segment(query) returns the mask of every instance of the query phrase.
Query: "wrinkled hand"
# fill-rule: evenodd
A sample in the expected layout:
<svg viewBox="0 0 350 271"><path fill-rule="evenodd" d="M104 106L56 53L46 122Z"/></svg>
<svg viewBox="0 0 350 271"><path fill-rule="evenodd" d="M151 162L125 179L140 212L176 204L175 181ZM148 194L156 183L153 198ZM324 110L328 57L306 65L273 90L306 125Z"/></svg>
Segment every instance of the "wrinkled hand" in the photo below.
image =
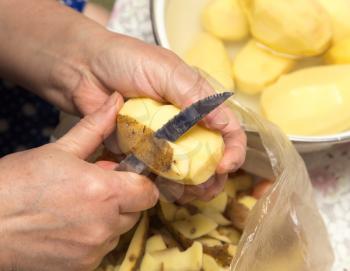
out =
<svg viewBox="0 0 350 271"><path fill-rule="evenodd" d="M84 161L115 128L115 116L122 103L122 98L115 94L99 110L83 119L65 136L56 143L45 145L39 148L13 154L0 159L0 270L82 270L86 271L94 269L100 262L104 256L116 246L120 235L129 230L138 220L140 211L150 208L157 202L158 192L155 186L146 177L126 172L116 172L108 169L116 166L105 161L94 164Z"/></svg>
<svg viewBox="0 0 350 271"><path fill-rule="evenodd" d="M77 108L84 114L94 111L113 91L118 91L123 97L149 97L161 101L166 101L183 108L202 98L215 93L211 86L200 75L197 71L189 67L173 53L165 49L144 43L135 39L120 35L113 34L109 39L103 39L99 50L91 60L89 68L81 79L79 84L72 93L72 98ZM187 201L195 197L209 199L222 190L225 182L226 174L239 168L242 164L245 157L246 137L238 121L234 115L226 106L222 105L206 117L203 122L206 127L222 132L225 143L225 150L224 155L217 169L217 178L209 181L201 186L193 187L187 187L181 201ZM179 191L180 187L175 188Z"/></svg>

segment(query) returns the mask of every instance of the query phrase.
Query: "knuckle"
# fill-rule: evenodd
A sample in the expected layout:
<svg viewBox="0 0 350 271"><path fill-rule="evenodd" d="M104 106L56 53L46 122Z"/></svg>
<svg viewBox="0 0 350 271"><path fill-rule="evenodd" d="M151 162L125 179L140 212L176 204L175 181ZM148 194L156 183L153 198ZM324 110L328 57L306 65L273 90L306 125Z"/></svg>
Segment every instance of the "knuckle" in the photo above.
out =
<svg viewBox="0 0 350 271"><path fill-rule="evenodd" d="M104 135L105 134L101 133L100 129L97 128L100 127L92 115L89 115L85 117L80 121L81 128L82 126L87 132L99 137L99 138L101 141L101 143L104 139Z"/></svg>
<svg viewBox="0 0 350 271"><path fill-rule="evenodd" d="M95 200L97 201L105 199L110 194L110 190L108 184L102 180L96 179L89 179L84 185L84 193L88 200Z"/></svg>
<svg viewBox="0 0 350 271"><path fill-rule="evenodd" d="M130 177L133 178L134 184L135 184L132 189L132 193L133 193L135 198L139 198L141 200L139 201L143 203L144 210L155 205L158 199L158 195L157 190L154 184L146 177L139 175L134 174Z"/></svg>
<svg viewBox="0 0 350 271"><path fill-rule="evenodd" d="M93 227L92 226L88 233L86 238L85 243L89 246L94 248L98 248L104 246L110 239L113 233L112 232L106 225L97 225Z"/></svg>

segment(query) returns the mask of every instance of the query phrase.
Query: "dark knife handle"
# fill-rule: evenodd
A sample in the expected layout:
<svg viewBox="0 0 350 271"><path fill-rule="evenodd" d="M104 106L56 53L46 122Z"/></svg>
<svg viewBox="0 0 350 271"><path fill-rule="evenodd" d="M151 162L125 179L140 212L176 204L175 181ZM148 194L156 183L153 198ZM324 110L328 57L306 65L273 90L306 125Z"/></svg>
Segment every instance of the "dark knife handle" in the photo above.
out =
<svg viewBox="0 0 350 271"><path fill-rule="evenodd" d="M126 158L121 161L119 165L114 169L117 171L123 171L132 172L138 174L142 174L147 168L147 166L141 161L131 154L129 154Z"/></svg>

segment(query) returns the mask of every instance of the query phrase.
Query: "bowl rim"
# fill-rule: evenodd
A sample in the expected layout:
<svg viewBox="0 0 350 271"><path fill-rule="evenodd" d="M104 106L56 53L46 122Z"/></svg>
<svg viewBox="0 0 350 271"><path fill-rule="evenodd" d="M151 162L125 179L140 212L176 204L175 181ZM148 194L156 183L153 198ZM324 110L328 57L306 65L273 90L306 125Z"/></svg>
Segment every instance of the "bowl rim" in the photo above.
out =
<svg viewBox="0 0 350 271"><path fill-rule="evenodd" d="M163 47L171 50L169 41L167 35L165 24L165 16L166 0L150 0L150 12L152 27L152 29L156 43ZM293 142L301 144L305 143L310 144L330 143L333 144L350 142L350 131L346 131L339 133L334 134L319 136L311 136L291 135L287 135L289 139Z"/></svg>

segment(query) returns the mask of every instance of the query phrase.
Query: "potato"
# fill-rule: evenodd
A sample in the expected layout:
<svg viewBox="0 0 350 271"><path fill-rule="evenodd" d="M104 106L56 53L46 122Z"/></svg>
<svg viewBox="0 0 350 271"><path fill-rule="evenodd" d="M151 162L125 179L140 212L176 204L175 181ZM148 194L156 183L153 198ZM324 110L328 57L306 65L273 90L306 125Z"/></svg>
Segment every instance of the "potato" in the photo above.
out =
<svg viewBox="0 0 350 271"><path fill-rule="evenodd" d="M329 16L319 3L314 0L290 0L286 1L276 0L239 0L243 8L246 13L250 26L253 37L267 46L276 51L287 54L298 56L313 56L322 54L329 46L332 38L332 28Z"/></svg>
<svg viewBox="0 0 350 271"><path fill-rule="evenodd" d="M162 213L164 217L167 221L172 221L175 219L175 215L177 211L178 207L174 204L163 200L160 200L159 203L160 208Z"/></svg>
<svg viewBox="0 0 350 271"><path fill-rule="evenodd" d="M224 271L225 269L219 265L213 257L209 255L205 254L203 254L203 266L201 271Z"/></svg>
<svg viewBox="0 0 350 271"><path fill-rule="evenodd" d="M228 178L228 179L225 184L224 188L224 192L229 196L227 197L234 198L236 197L236 188L235 184L232 180L232 178Z"/></svg>
<svg viewBox="0 0 350 271"><path fill-rule="evenodd" d="M234 61L233 68L233 73L237 88L242 92L251 95L259 94L264 88L277 80L281 75L286 73L292 69L295 63L295 60L274 54L266 49L259 46L253 39L245 45L245 46L237 55Z"/></svg>
<svg viewBox="0 0 350 271"><path fill-rule="evenodd" d="M230 226L228 227L229 226L222 227L224 226L221 226L217 228L217 231L220 235L225 236L229 239L231 244L236 245L237 245L240 239L241 235L237 230Z"/></svg>
<svg viewBox="0 0 350 271"><path fill-rule="evenodd" d="M229 266L235 253L236 249L233 245L227 243L225 244L217 245L209 244L205 244L207 243L200 240L203 238L207 238L207 236L200 237L196 239L192 239L187 237L183 234L177 229L175 228L173 223L170 223L164 219L164 218L159 207L157 213L159 218L167 229L175 239L179 242L182 247L187 248L192 245L194 241L199 241L203 244L203 248L204 252L212 256L223 266ZM188 230L185 231L188 232Z"/></svg>
<svg viewBox="0 0 350 271"><path fill-rule="evenodd" d="M230 266L232 260L236 253L237 247L234 245L226 243L227 244L221 245L223 246L207 247L203 247L205 253L213 257L221 266L226 267Z"/></svg>
<svg viewBox="0 0 350 271"><path fill-rule="evenodd" d="M242 204L243 205L247 208L250 210L248 211L252 210L255 205L257 201L254 197L248 196L243 196L238 199L238 203Z"/></svg>
<svg viewBox="0 0 350 271"><path fill-rule="evenodd" d="M237 41L245 38L249 34L249 30L248 23L243 11L240 6L237 0L213 0L205 7L202 13L202 25L204 29L210 33L218 38L229 41Z"/></svg>
<svg viewBox="0 0 350 271"><path fill-rule="evenodd" d="M232 222L232 223L237 229L242 230L244 229L249 213L255 204L256 203L256 199L252 197L248 196L244 196L238 199L232 199L230 203L227 207L226 213L227 217L229 217Z"/></svg>
<svg viewBox="0 0 350 271"><path fill-rule="evenodd" d="M231 243L230 239L227 236L223 235L216 230L214 230L209 233L208 232L208 236L224 243Z"/></svg>
<svg viewBox="0 0 350 271"><path fill-rule="evenodd" d="M324 8L330 16L333 28L333 42L338 42L346 38L350 38L350 19L349 21L350 13L350 0L317 0Z"/></svg>
<svg viewBox="0 0 350 271"><path fill-rule="evenodd" d="M210 201L194 200L190 203L190 205L194 206L200 210L200 211L204 211L208 212L211 211L216 212L223 213L226 207L227 203L227 194L224 192L222 192L219 194L211 200Z"/></svg>
<svg viewBox="0 0 350 271"><path fill-rule="evenodd" d="M330 64L350 64L350 38L348 38L341 41L335 43L327 52L324 57L327 63ZM350 1L349 4L350 6Z"/></svg>
<svg viewBox="0 0 350 271"><path fill-rule="evenodd" d="M183 220L191 217L191 215L189 211L184 207L179 207L176 212L175 215L174 220Z"/></svg>
<svg viewBox="0 0 350 271"><path fill-rule="evenodd" d="M219 225L226 226L231 224L231 221L224 217L222 213L213 211L208 210L210 211L203 211L202 213L206 216L211 219L216 223Z"/></svg>
<svg viewBox="0 0 350 271"><path fill-rule="evenodd" d="M194 242L192 246L186 250L182 252L177 248L173 248L154 252L146 253L141 265L140 271L196 271L200 271L202 267L203 258L203 250L202 245L198 242Z"/></svg>
<svg viewBox="0 0 350 271"><path fill-rule="evenodd" d="M227 181L227 183L231 183L230 185L234 186L234 188L231 187L226 189L229 189L229 193L232 194L235 192L238 192L250 190L253 186L253 179L251 175L243 173L244 174L239 174L234 176L230 176ZM232 196L230 197L235 197L233 196Z"/></svg>
<svg viewBox="0 0 350 271"><path fill-rule="evenodd" d="M230 58L226 49L223 42L219 39L207 33L202 32L198 35L191 47L186 53L184 58L186 62L190 65L194 66L201 69L207 73L220 83L227 89L230 90L234 89L234 84L233 79L231 73L231 68L232 64Z"/></svg>
<svg viewBox="0 0 350 271"><path fill-rule="evenodd" d="M175 230L179 232L185 237L192 240L203 236L207 234L213 230L218 226L214 221L207 217L201 214L197 214L195 215L190 217L184 220L181 220L173 222L172 224Z"/></svg>
<svg viewBox="0 0 350 271"><path fill-rule="evenodd" d="M199 242L204 246L210 247L221 246L222 244L223 243L219 240L215 238L209 237L202 237L195 240Z"/></svg>
<svg viewBox="0 0 350 271"><path fill-rule="evenodd" d="M257 199L259 199L265 195L271 188L273 184L273 182L269 180L261 180L260 182L255 185L253 189L252 196Z"/></svg>
<svg viewBox="0 0 350 271"><path fill-rule="evenodd" d="M267 119L276 124L286 133L290 135L321 135L337 133L347 130L350 126L350 112L349 108L350 102L350 79L349 75L350 71L350 65L329 65L303 69L281 77L276 83L272 85L263 92L261 98L261 106L263 113Z"/></svg>
<svg viewBox="0 0 350 271"><path fill-rule="evenodd" d="M154 138L154 132L160 128L173 117L181 111L173 105L165 105L148 98L135 98L127 101L120 111L117 117L117 132L120 148L124 154L132 153L139 159L146 163L156 174L175 181L182 184L193 185L198 185L208 180L215 172L217 166L223 154L224 144L221 134L203 127L196 125L174 143Z"/></svg>
<svg viewBox="0 0 350 271"><path fill-rule="evenodd" d="M149 227L149 219L147 213L148 212L144 212L135 232L135 233L130 243L129 247L127 251L124 259L119 269L119 271L126 271L137 270L138 267L142 259L143 254L145 249L146 241L147 236Z"/></svg>
<svg viewBox="0 0 350 271"><path fill-rule="evenodd" d="M148 239L147 240L145 249L145 253L149 253L153 252L167 249L167 247L161 235L159 234L155 235L154 235Z"/></svg>

